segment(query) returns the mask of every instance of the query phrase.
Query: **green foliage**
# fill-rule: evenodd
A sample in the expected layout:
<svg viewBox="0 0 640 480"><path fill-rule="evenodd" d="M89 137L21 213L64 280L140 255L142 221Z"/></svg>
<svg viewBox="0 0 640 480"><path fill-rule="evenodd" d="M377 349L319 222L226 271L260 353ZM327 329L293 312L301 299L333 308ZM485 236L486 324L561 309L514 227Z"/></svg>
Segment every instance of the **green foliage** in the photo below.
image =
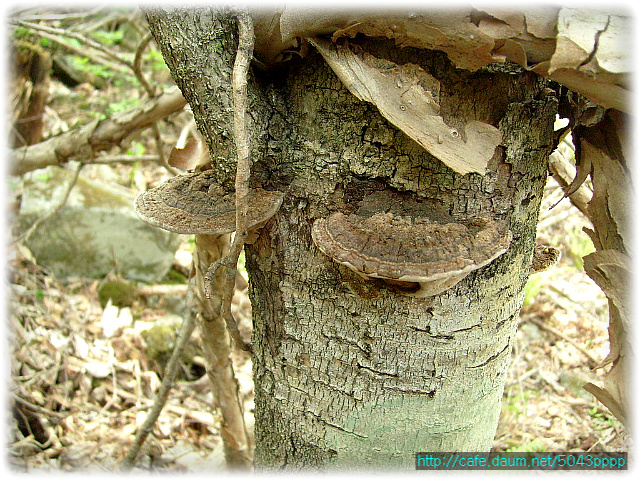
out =
<svg viewBox="0 0 640 480"><path fill-rule="evenodd" d="M155 49L150 49L144 56L145 62L147 62L153 71L163 71L168 69L161 52Z"/></svg>
<svg viewBox="0 0 640 480"><path fill-rule="evenodd" d="M75 55L69 55L67 57L70 63L73 68L92 76L108 79L112 78L114 74L113 71L106 66L92 63L88 57L83 57Z"/></svg>
<svg viewBox="0 0 640 480"><path fill-rule="evenodd" d="M581 258L595 251L595 249L591 240L586 233L585 233L578 227L573 227L568 233L566 237L566 242L568 253L576 269L583 270L583 261Z"/></svg>
<svg viewBox="0 0 640 480"><path fill-rule="evenodd" d="M127 155L136 156L142 155L146 152L146 148L144 144L138 141L133 141L130 145L126 152ZM134 166L140 167L139 163L136 163Z"/></svg>
<svg viewBox="0 0 640 480"><path fill-rule="evenodd" d="M527 306L532 304L539 293L543 285L547 284L545 272L538 272L530 276L525 286L524 293L525 291L524 305Z"/></svg>
<svg viewBox="0 0 640 480"><path fill-rule="evenodd" d="M132 166L132 168L129 174L129 181L132 187L134 184L136 175L137 175L141 168L141 166L140 162L134 162ZM131 148L127 151L127 155L131 155L133 156L136 154L132 153Z"/></svg>
<svg viewBox="0 0 640 480"><path fill-rule="evenodd" d="M20 181L16 179L11 177L7 177L7 185L11 193L15 193L20 185L21 185Z"/></svg>
<svg viewBox="0 0 640 480"><path fill-rule="evenodd" d="M91 37L97 41L105 45L115 45L119 44L122 40L124 35L124 31L120 30L108 31L99 30L91 33Z"/></svg>
<svg viewBox="0 0 640 480"><path fill-rule="evenodd" d="M506 392L503 401L504 402L502 408L506 411L511 413L518 417L522 414L522 407L528 403L532 399L538 396L538 392L530 389L525 390L518 394L512 394L511 389L520 387L514 385L514 386L508 388Z"/></svg>
<svg viewBox="0 0 640 480"><path fill-rule="evenodd" d="M33 179L38 182L42 182L45 183L49 181L51 177L51 175L49 171L43 171L37 170L33 175Z"/></svg>
<svg viewBox="0 0 640 480"><path fill-rule="evenodd" d="M30 37L31 33L30 29L29 29L25 27L17 27L13 29L12 33L15 39L23 40L27 40Z"/></svg>
<svg viewBox="0 0 640 480"><path fill-rule="evenodd" d="M188 283L188 277L183 274L175 270L171 269L167 272L161 283L168 284L184 284Z"/></svg>
<svg viewBox="0 0 640 480"><path fill-rule="evenodd" d="M113 114L129 110L135 107L140 104L140 99L133 97L127 97L117 102L113 102L108 104L107 109L107 115L109 116Z"/></svg>
<svg viewBox="0 0 640 480"><path fill-rule="evenodd" d="M506 452L513 452L542 453L547 451L545 446L541 439L534 439L534 440L523 445L513 447L506 450Z"/></svg>
<svg viewBox="0 0 640 480"><path fill-rule="evenodd" d="M594 430L603 430L612 427L613 423L611 417L607 414L599 410L598 407L592 407L588 412L593 421L593 426Z"/></svg>

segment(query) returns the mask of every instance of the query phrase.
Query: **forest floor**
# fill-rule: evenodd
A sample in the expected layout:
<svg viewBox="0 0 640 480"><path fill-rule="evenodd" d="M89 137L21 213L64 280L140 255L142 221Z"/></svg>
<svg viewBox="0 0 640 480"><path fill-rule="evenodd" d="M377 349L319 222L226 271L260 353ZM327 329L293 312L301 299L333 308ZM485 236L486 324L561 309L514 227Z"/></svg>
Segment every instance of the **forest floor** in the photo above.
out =
<svg viewBox="0 0 640 480"><path fill-rule="evenodd" d="M153 400L171 344L162 351L148 333L150 325L161 324L175 317L179 299L167 295L133 296L128 311L105 307L99 299L100 280L61 281L33 262L24 247L11 250L9 299L10 309L11 400L14 416L9 432L10 467L22 471L95 469L103 472L116 470ZM597 382L604 370L593 367L608 354L608 315L606 299L598 287L582 272L580 258L593 248L582 230L585 220L566 198L552 210L548 208L562 196L559 187L550 179L541 213L539 239L561 250L561 260L547 270L533 275L528 285L503 400L502 413L494 444L495 451L627 451L628 436L619 422L580 386L589 381ZM138 463L142 469L192 471L223 468L224 458L219 431L219 414L211 408L213 399L200 354L200 339L195 332L191 344L194 355L187 361ZM244 352L237 351L234 360L249 428L253 420L253 390L251 360ZM246 285L240 285L234 298L234 311L246 339L250 337L251 311ZM186 240L176 257L174 269L183 271L189 266L192 243ZM127 325L107 334L110 322L117 321L124 313L132 319ZM150 353L149 342L154 341L154 353ZM178 329L175 325L168 329L171 335Z"/></svg>

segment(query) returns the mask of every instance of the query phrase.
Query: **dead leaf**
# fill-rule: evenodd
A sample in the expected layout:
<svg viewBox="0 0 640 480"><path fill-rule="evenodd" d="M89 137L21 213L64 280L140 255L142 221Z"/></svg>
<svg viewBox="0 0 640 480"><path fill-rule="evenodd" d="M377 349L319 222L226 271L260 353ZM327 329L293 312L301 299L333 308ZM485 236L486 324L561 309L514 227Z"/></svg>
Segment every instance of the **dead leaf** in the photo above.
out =
<svg viewBox="0 0 640 480"><path fill-rule="evenodd" d="M628 173L620 162L592 143L595 139L582 137L580 141L582 158L588 158L591 163L593 172L592 177L594 195L588 206L589 216L600 238L595 242L597 249L609 249L624 250L628 251L632 248L631 235L632 226L629 217L632 207L630 177ZM598 248L596 244L603 245Z"/></svg>
<svg viewBox="0 0 640 480"><path fill-rule="evenodd" d="M116 332L120 328L132 325L133 319L130 308L126 307L121 309L119 307L112 305L110 298L106 306L105 306L101 320L101 324L105 337L108 338L112 337Z"/></svg>
<svg viewBox="0 0 640 480"><path fill-rule="evenodd" d="M205 165L209 160L208 149L202 138L190 137L182 148L174 147L171 151L168 162L172 166L185 171L193 169L200 165Z"/></svg>
<svg viewBox="0 0 640 480"><path fill-rule="evenodd" d="M103 362L93 361L84 363L84 367L85 371L95 378L105 378L110 375L112 370L111 365L107 362Z"/></svg>

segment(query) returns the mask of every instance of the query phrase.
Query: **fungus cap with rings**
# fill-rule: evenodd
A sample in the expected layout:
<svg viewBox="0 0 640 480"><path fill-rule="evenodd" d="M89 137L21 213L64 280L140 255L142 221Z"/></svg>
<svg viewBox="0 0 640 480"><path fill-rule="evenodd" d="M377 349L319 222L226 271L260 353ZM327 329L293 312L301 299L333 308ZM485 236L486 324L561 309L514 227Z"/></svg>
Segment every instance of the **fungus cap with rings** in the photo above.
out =
<svg viewBox="0 0 640 480"><path fill-rule="evenodd" d="M150 224L176 233L189 234L223 234L235 231L236 222L235 211L235 193L225 195L223 188L214 181L210 170L205 172L184 174L172 178L138 196L134 204L135 211L141 219ZM283 201L283 193L276 191L268 191L258 188L249 190L247 201L250 206L247 224L249 229L259 228L275 214Z"/></svg>
<svg viewBox="0 0 640 480"><path fill-rule="evenodd" d="M495 220L481 217L442 223L423 217L414 218L386 213L377 213L367 218L353 214L347 215L335 211L327 217L315 221L312 230L312 238L316 246L326 255L364 276L395 282L415 282L421 286L413 295L420 297L435 295L453 286L470 273L488 264L507 250L512 237L511 232Z"/></svg>

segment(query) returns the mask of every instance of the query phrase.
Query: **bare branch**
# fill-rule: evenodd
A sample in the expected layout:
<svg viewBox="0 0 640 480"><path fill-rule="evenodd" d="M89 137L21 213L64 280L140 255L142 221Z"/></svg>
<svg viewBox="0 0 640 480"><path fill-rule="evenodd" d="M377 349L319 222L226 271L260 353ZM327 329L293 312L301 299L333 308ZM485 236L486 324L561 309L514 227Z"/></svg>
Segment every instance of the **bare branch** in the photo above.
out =
<svg viewBox="0 0 640 480"><path fill-rule="evenodd" d="M145 90L148 96L152 98L156 97L156 93L147 81L142 72L141 66L142 62L142 54L153 38L152 34L148 33L141 41L136 50L134 61L132 65L132 69L136 77ZM173 175L177 175L179 171L171 166L164 154L160 133L158 126L154 123L152 130L157 151L160 159L160 163Z"/></svg>
<svg viewBox="0 0 640 480"><path fill-rule="evenodd" d="M97 121L31 146L22 147L11 152L9 171L11 175L22 175L27 172L53 165L61 165L71 160L76 160L91 163L91 159L96 152L108 149L118 144L129 136L151 126L156 121L178 111L187 103L178 88L165 92L157 98L151 99L136 108L123 112L101 121Z"/></svg>
<svg viewBox="0 0 640 480"><path fill-rule="evenodd" d="M142 56L146 48L149 44L153 38L152 34L148 33L141 41L136 50L134 61L132 65L132 70L149 97L153 97L156 96L154 91L152 87L151 87L142 73L141 67L142 61Z"/></svg>
<svg viewBox="0 0 640 480"><path fill-rule="evenodd" d="M133 70L133 64L125 59L106 48L101 44L81 34L64 29L55 28L47 26L24 21L18 21L13 23L33 30L39 34L45 33L51 40L51 35L71 38L76 40L83 44L100 52L115 61ZM87 56L86 52L82 53L79 55Z"/></svg>

